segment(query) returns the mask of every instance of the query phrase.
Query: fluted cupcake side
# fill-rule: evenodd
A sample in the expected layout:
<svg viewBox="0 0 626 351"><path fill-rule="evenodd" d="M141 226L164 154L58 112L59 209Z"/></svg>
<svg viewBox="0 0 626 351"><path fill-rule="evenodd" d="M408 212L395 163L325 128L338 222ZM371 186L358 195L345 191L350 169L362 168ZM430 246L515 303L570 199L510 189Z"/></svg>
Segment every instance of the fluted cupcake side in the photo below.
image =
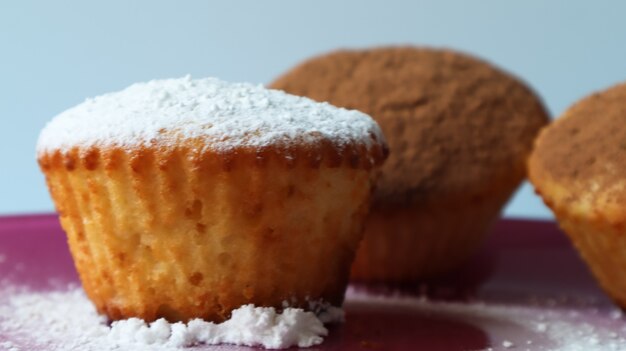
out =
<svg viewBox="0 0 626 351"><path fill-rule="evenodd" d="M98 310L113 319L139 317L148 320L164 317L171 321L198 318L217 321L226 319L232 310L244 304L281 307L285 300L293 305L306 307L308 300L323 300L339 306L342 302L352 260L362 234L362 223L367 213L374 178L371 167L385 157L382 146L372 155L347 151L342 155L312 154L306 150L297 150L286 158L283 152L261 152L243 149L227 154L191 146L171 148L141 147L131 151L115 147L46 152L39 155L39 163L44 172L84 288Z"/></svg>
<svg viewBox="0 0 626 351"><path fill-rule="evenodd" d="M436 199L399 208L373 208L366 220L363 240L356 256L351 275L353 280L366 282L411 283L444 274L460 266L474 254L483 241L504 206L523 178L524 172L521 168L515 177L508 175L492 179L482 188L471 189L461 194L451 195L444 199ZM391 234L395 240L388 240Z"/></svg>
<svg viewBox="0 0 626 351"><path fill-rule="evenodd" d="M553 212L561 229L566 233L604 291L621 307L626 308L626 271L622 268L626 267L626 219L622 206L612 198L615 193L622 193L626 186L625 182L618 183L614 187L601 192L588 192L593 186L582 183L565 183L554 181L534 154L530 162L530 179L544 202Z"/></svg>

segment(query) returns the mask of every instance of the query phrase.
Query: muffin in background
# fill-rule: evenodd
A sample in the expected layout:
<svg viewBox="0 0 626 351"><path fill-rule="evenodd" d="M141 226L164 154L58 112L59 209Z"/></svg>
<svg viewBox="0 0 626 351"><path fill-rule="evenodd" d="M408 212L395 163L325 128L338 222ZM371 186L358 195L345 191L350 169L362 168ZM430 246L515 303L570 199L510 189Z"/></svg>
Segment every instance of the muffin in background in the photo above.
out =
<svg viewBox="0 0 626 351"><path fill-rule="evenodd" d="M391 154L384 166L374 197L373 206L365 226L366 233L352 270L353 280L389 282L409 282L442 274L459 266L473 253L507 201L526 175L526 160L537 132L549 119L540 99L523 83L509 74L483 61L455 51L412 47L385 47L366 50L341 50L310 59L292 69L269 85L273 88L367 113L379 123L387 138Z"/></svg>
<svg viewBox="0 0 626 351"><path fill-rule="evenodd" d="M529 177L537 192L554 213L561 228L566 232L602 287L622 308L626 307L626 84L621 84L601 92L592 94L571 106L557 121L541 132L529 162Z"/></svg>
<svg viewBox="0 0 626 351"><path fill-rule="evenodd" d="M112 319L139 317L149 321L163 317L171 321L186 321L197 317L217 322L228 318L231 310L247 303L280 308L285 304L308 308L313 301L341 305L354 253L362 236L362 223L367 211L377 168L386 158L386 143L376 123L367 115L248 84L232 84L213 79L192 80L188 77L135 84L124 90L91 99L56 116L42 131L37 145L38 161L45 175L85 291L100 312Z"/></svg>

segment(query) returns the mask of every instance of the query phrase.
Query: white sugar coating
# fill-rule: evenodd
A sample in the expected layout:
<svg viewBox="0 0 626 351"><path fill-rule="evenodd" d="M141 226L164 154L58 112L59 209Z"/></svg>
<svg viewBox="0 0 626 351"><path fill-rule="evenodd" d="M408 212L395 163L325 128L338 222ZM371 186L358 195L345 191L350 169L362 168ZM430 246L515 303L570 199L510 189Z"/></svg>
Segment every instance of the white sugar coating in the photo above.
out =
<svg viewBox="0 0 626 351"><path fill-rule="evenodd" d="M350 144L373 145L372 134L380 143L384 140L381 131L372 118L361 112L335 107L329 104L246 83L229 83L213 78L195 79L188 76L178 79L153 80L145 83L136 83L121 91L88 99L84 102L57 115L41 132L37 146L38 153L53 150L64 150L76 146L110 145L125 147L155 143L160 146L176 145L180 140L200 138L216 150L226 150L241 146L258 147L273 145L290 145L294 143L312 144L324 140L329 140L339 147Z"/></svg>
<svg viewBox="0 0 626 351"><path fill-rule="evenodd" d="M235 311L229 321L219 324L196 320L186 323L171 323L161 320L148 324L139 319L130 319L114 323L112 327L106 325L103 317L99 316L80 288L63 291L34 293L13 287L0 288L0 350L5 351L50 349L70 351L81 350L146 350L174 351L197 344L228 343L282 347L287 344L305 346L319 344L327 331L312 313L290 308L286 313L278 314L272 309L245 306ZM621 316L614 318L615 310L604 311L593 323L589 320L590 308L581 308L573 315L568 308L557 307L551 308L532 306L512 306L483 302L442 302L404 297L374 296L349 290L346 297L348 308L356 308L360 305L399 308L404 312L446 318L473 325L489 334L492 346L484 350L532 349L538 351L573 351L626 350L626 330ZM229 350L227 346L214 346L210 350Z"/></svg>
<svg viewBox="0 0 626 351"><path fill-rule="evenodd" d="M0 342L0 350L13 351L19 351L19 348L9 341L4 341L6 342Z"/></svg>
<svg viewBox="0 0 626 351"><path fill-rule="evenodd" d="M218 324L197 319L193 320L186 324L180 323L169 323L162 318L149 324L140 319L135 318L114 322L108 335L110 341L119 345L131 347L135 345L164 345L178 348L192 346L198 344L216 345L221 344L229 344L251 346L260 346L270 349L281 349L296 345L300 347L310 347L321 343L328 332L321 321L311 312L307 312L301 309L287 308L280 314L273 307L256 307L252 305L245 305L233 311L230 319L222 323Z"/></svg>
<svg viewBox="0 0 626 351"><path fill-rule="evenodd" d="M193 320L188 323L170 323L163 319L150 323L134 318L114 322L108 326L104 317L97 314L94 307L80 288L73 288L66 291L58 291L34 293L15 289L0 289L0 351L19 346L36 349L52 345L54 349L71 351L78 350L117 350L121 349L144 350L177 350L199 344L211 345L230 344L236 345L257 346L273 349L287 348L291 346L308 347L320 344L328 331L314 313L295 308L286 308L280 314L272 307L257 307L246 305L234 310L230 319L222 323L217 324L200 320ZM2 341L3 335L12 335L12 340Z"/></svg>

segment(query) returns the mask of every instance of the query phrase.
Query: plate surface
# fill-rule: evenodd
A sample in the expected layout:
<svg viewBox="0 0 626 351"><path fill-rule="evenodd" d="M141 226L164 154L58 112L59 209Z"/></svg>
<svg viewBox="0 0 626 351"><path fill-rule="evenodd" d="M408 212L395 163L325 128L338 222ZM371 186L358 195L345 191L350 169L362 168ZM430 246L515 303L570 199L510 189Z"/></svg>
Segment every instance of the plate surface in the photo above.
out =
<svg viewBox="0 0 626 351"><path fill-rule="evenodd" d="M552 222L502 220L494 225L493 232L479 253L459 271L435 281L408 286L373 286L351 285L346 298L346 324L330 326L330 334L322 344L309 350L462 350L505 349L528 350L588 349L596 344L599 350L622 346L625 323L616 308L599 289L567 239ZM4 284L25 287L35 291L44 291L78 281L63 233L55 215L0 217L0 279ZM28 345L19 345L11 334L0 334L0 351L3 343L28 349ZM589 344L572 344L568 338L580 343L581 338L590 339ZM225 346L219 350L245 350L249 348ZM196 349L217 349L205 346Z"/></svg>

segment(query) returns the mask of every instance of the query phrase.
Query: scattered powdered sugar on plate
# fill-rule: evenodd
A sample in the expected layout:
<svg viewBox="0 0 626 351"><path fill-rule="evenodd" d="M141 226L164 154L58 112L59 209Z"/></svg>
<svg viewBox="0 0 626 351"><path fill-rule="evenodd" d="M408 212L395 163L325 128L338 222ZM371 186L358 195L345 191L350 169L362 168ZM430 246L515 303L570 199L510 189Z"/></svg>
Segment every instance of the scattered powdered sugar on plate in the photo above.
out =
<svg viewBox="0 0 626 351"><path fill-rule="evenodd" d="M13 351L19 351L19 348L9 341L4 341L6 342L0 342L0 350Z"/></svg>
<svg viewBox="0 0 626 351"><path fill-rule="evenodd" d="M228 83L214 78L192 79L188 76L177 79L154 80L144 83L136 83L121 91L92 98L57 115L44 129L40 135L37 147L38 152L59 149L64 150L74 146L113 145L123 147L151 143L168 146L186 138L201 138L217 150L242 146L259 147L276 144L285 145L295 142L316 143L322 140L329 140L340 146L347 144L359 144L372 145L372 135L381 143L384 139L378 125L365 113L335 107L327 103L323 103L246 83Z"/></svg>
<svg viewBox="0 0 626 351"><path fill-rule="evenodd" d="M437 301L421 298L403 296L373 295L366 292L349 289L346 298L345 308L348 310L376 306L380 308L400 308L406 313L414 312L467 323L487 332L491 337L492 346L484 351L507 350L557 351L626 351L626 326L617 308L601 311L591 306L576 309L571 306L562 306L554 305L550 307L542 306L540 302L536 305L506 305L490 302L459 302Z"/></svg>
<svg viewBox="0 0 626 351"><path fill-rule="evenodd" d="M320 344L328 332L322 322L314 313L287 307L281 315L271 308L262 308L246 305L234 311L230 320L220 324L196 320L186 323L169 323L162 319L151 323L136 319L123 320L107 325L104 317L99 316L80 288L73 288L62 291L32 292L10 286L0 290L0 351L38 350L147 350L174 351L182 348L218 344L254 345L269 348L282 348L294 345L304 347ZM490 302L445 302L405 296L374 295L350 289L345 297L347 311L374 307L445 318L473 325L489 334L491 346L485 351L506 350L561 351L615 351L626 350L626 328L621 312L616 308L600 310L592 305L576 307L546 303L507 305ZM330 309L329 314L335 320L344 318L339 309ZM210 350L229 350L227 346L215 346ZM328 306L311 304L313 308L323 309Z"/></svg>
<svg viewBox="0 0 626 351"><path fill-rule="evenodd" d="M175 350L201 344L208 345L231 344L235 345L258 346L273 349L287 348L291 346L308 347L320 344L328 333L323 323L314 313L295 308L286 308L280 314L273 308L245 305L233 311L230 320L217 324L200 320L193 320L188 323L169 323L163 318L149 324L140 319L134 318L113 322L109 327L105 317L98 315L81 288L73 288L66 291L35 292L19 291L1 291L0 296L4 296L0 301L0 350L27 349L84 350L117 350L122 349L145 350ZM11 340L2 341L2 335L11 335Z"/></svg>

